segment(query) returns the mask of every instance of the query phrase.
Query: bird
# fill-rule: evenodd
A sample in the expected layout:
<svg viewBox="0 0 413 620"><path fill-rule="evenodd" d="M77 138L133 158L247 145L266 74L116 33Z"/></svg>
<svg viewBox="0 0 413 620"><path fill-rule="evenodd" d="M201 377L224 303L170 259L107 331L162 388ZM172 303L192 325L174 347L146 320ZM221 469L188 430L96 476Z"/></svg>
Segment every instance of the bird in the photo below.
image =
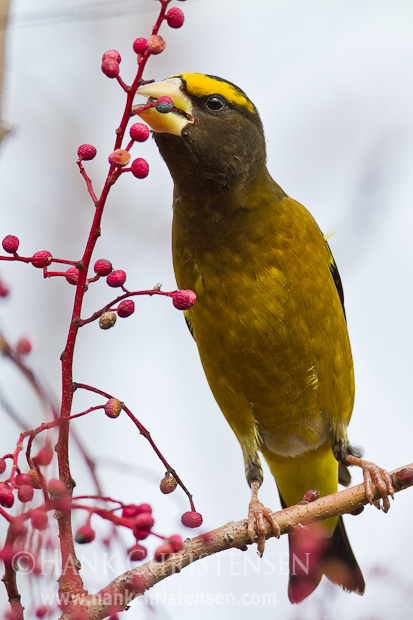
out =
<svg viewBox="0 0 413 620"><path fill-rule="evenodd" d="M380 491L385 512L394 489L388 472L364 459L350 444L347 433L354 402L354 373L340 275L325 236L308 210L286 194L267 172L265 135L258 110L242 89L226 79L199 73L183 73L138 87L137 94L146 97L146 103L134 105L132 112L148 123L174 183L172 238L173 265L179 289L195 291L197 301L184 315L198 348L200 359L212 393L241 446L246 478L252 492L248 512L248 531L252 541L258 540L259 555L264 551L266 518L277 537L281 531L272 511L262 504L257 495L264 478L259 454L266 460L276 483L283 508L299 503L310 488L325 496L337 491L339 480L347 486L350 480L347 465L362 467L368 499L372 502L372 480ZM288 595L292 603L302 602L318 585L323 575L346 590L363 594L366 584L350 545L341 516L289 532L290 568ZM159 99L171 105L155 106Z"/></svg>

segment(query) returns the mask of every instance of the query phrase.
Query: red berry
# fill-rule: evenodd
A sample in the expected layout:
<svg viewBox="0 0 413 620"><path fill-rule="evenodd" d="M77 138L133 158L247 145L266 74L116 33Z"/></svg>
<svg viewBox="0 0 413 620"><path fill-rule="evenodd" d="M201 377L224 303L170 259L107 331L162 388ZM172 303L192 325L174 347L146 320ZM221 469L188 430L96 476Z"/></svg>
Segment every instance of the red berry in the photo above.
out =
<svg viewBox="0 0 413 620"><path fill-rule="evenodd" d="M177 486L177 482L175 478L170 474L168 474L161 480L160 485L160 489L163 494L169 494L173 492L176 488Z"/></svg>
<svg viewBox="0 0 413 620"><path fill-rule="evenodd" d="M102 63L101 68L103 73L108 77L112 79L118 76L120 71L119 64L116 60L110 57L107 57L102 60Z"/></svg>
<svg viewBox="0 0 413 620"><path fill-rule="evenodd" d="M131 169L133 175L138 178L142 179L148 176L149 170L149 166L146 160L142 158L137 158L132 162Z"/></svg>
<svg viewBox="0 0 413 620"><path fill-rule="evenodd" d="M148 531L152 528L154 524L154 520L150 513L141 513L136 516L134 521L135 527L137 530L141 530Z"/></svg>
<svg viewBox="0 0 413 620"><path fill-rule="evenodd" d="M35 611L36 618L42 619L46 617L49 613L51 611L49 607L45 605L40 606L42 607L37 608L36 613Z"/></svg>
<svg viewBox="0 0 413 620"><path fill-rule="evenodd" d="M75 539L77 543L81 544L85 544L89 543L93 541L95 537L95 532L90 526L86 525L84 525L79 528L76 533Z"/></svg>
<svg viewBox="0 0 413 620"><path fill-rule="evenodd" d="M136 516L139 512L139 510L138 506L137 506L133 504L125 506L124 505L122 512L122 517L127 518L132 518Z"/></svg>
<svg viewBox="0 0 413 620"><path fill-rule="evenodd" d="M168 96L165 96L158 98L155 104L155 108L159 113L163 114L167 113L173 109L174 108L174 104L172 99Z"/></svg>
<svg viewBox="0 0 413 620"><path fill-rule="evenodd" d="M170 544L171 545L174 552L178 552L182 550L184 546L181 536L177 535L173 535L168 538L169 545Z"/></svg>
<svg viewBox="0 0 413 620"><path fill-rule="evenodd" d="M48 491L50 495L54 498L60 498L64 496L66 491L64 483L60 480L56 479L51 479L48 483Z"/></svg>
<svg viewBox="0 0 413 620"><path fill-rule="evenodd" d="M33 528L43 531L47 528L48 520L48 514L44 509L40 508L35 508L31 513L31 523Z"/></svg>
<svg viewBox="0 0 413 620"><path fill-rule="evenodd" d="M176 29L181 27L183 25L185 17L183 11L177 7L173 7L167 11L166 15L166 19L169 26Z"/></svg>
<svg viewBox="0 0 413 620"><path fill-rule="evenodd" d="M146 539L149 535L150 532L145 530L142 530L134 529L134 535L137 541L138 540L142 540Z"/></svg>
<svg viewBox="0 0 413 620"><path fill-rule="evenodd" d="M16 349L17 353L21 355L25 355L29 354L32 350L32 344L30 340L27 338L23 337L18 340L18 341L16 345Z"/></svg>
<svg viewBox="0 0 413 620"><path fill-rule="evenodd" d="M15 236L11 235L7 235L3 240L2 242L2 246L5 251L6 252L12 254L16 253L19 246L19 239Z"/></svg>
<svg viewBox="0 0 413 620"><path fill-rule="evenodd" d="M29 474L25 474L19 473L21 474L16 475L15 480L16 485L18 486L25 485L29 485L33 486L31 477Z"/></svg>
<svg viewBox="0 0 413 620"><path fill-rule="evenodd" d="M45 267L49 265L51 261L49 260L52 258L52 254L48 251L37 251L33 256L31 260L32 265L37 268L41 268Z"/></svg>
<svg viewBox="0 0 413 620"><path fill-rule="evenodd" d="M104 259L100 259L95 262L94 269L95 273L101 276L106 276L110 274L111 273L113 269L112 265L109 260Z"/></svg>
<svg viewBox="0 0 413 620"><path fill-rule="evenodd" d="M0 474L3 474L6 469L6 461L2 458L0 458Z"/></svg>
<svg viewBox="0 0 413 620"><path fill-rule="evenodd" d="M104 407L105 414L109 417L112 418L116 418L120 415L122 408L122 402L115 398L110 398L106 403Z"/></svg>
<svg viewBox="0 0 413 620"><path fill-rule="evenodd" d="M164 543L155 550L154 557L155 561L160 562L164 561L173 553L173 549L171 545L168 543Z"/></svg>
<svg viewBox="0 0 413 620"><path fill-rule="evenodd" d="M147 47L147 39L145 38L136 38L133 44L133 50L134 50L136 54L142 54L146 51Z"/></svg>
<svg viewBox="0 0 413 620"><path fill-rule="evenodd" d="M92 145L88 144L82 144L78 149L77 153L80 160L83 160L88 161L94 159L97 153L97 149Z"/></svg>
<svg viewBox="0 0 413 620"><path fill-rule="evenodd" d="M182 524L187 527L191 528L195 528L199 527L202 523L203 519L201 514L193 511L191 511L183 514L181 520Z"/></svg>
<svg viewBox="0 0 413 620"><path fill-rule="evenodd" d="M163 38L159 35L152 35L147 41L147 51L151 54L156 55L161 53L165 48L165 42Z"/></svg>
<svg viewBox="0 0 413 620"><path fill-rule="evenodd" d="M117 167L124 167L129 163L131 158L130 154L127 150L123 149L117 149L110 154L108 159L110 164Z"/></svg>
<svg viewBox="0 0 413 620"><path fill-rule="evenodd" d="M2 486L0 489L0 505L6 508L10 508L13 506L14 502L14 496L11 490L8 486Z"/></svg>
<svg viewBox="0 0 413 620"><path fill-rule="evenodd" d="M126 280L126 273L122 270L116 270L107 276L106 280L107 284L111 287L122 287Z"/></svg>
<svg viewBox="0 0 413 620"><path fill-rule="evenodd" d="M119 305L117 309L117 313L119 317L124 318L125 318L129 316L134 313L135 309L135 305L133 301L134 300L123 300Z"/></svg>
<svg viewBox="0 0 413 620"><path fill-rule="evenodd" d="M22 502L27 502L32 500L34 494L34 490L32 486L27 484L24 484L19 487L18 492L18 499Z"/></svg>
<svg viewBox="0 0 413 620"><path fill-rule="evenodd" d="M320 491L312 489L308 490L307 490L304 495L303 500L307 502L312 502L316 500L320 495Z"/></svg>
<svg viewBox="0 0 413 620"><path fill-rule="evenodd" d="M139 142L143 142L147 140L150 134L150 130L149 130L148 126L141 123L134 123L130 128L130 136L132 140Z"/></svg>
<svg viewBox="0 0 413 620"><path fill-rule="evenodd" d="M116 50L109 50L105 52L102 57L102 61L103 61L107 58L109 58L113 59L118 63L122 62L121 61L121 57L118 51Z"/></svg>
<svg viewBox="0 0 413 620"><path fill-rule="evenodd" d="M65 271L65 275L67 282L73 285L76 285L78 281L79 272L77 268L73 266Z"/></svg>
<svg viewBox="0 0 413 620"><path fill-rule="evenodd" d="M137 514L146 513L152 514L152 507L148 504L147 504L144 503L137 506L138 512Z"/></svg>
<svg viewBox="0 0 413 620"><path fill-rule="evenodd" d="M7 297L10 291L9 287L2 281L0 279L0 298L2 298Z"/></svg>
<svg viewBox="0 0 413 620"><path fill-rule="evenodd" d="M193 306L196 300L196 295L193 291L189 290L179 290L174 293L172 298L174 307L180 310L186 310Z"/></svg>
<svg viewBox="0 0 413 620"><path fill-rule="evenodd" d="M50 445L45 445L44 447L40 449L36 456L32 460L38 465L42 466L46 466L50 464L53 458L54 452Z"/></svg>
<svg viewBox="0 0 413 620"><path fill-rule="evenodd" d="M140 561L144 560L147 556L147 549L143 546L139 544L134 545L128 549L128 555L131 561Z"/></svg>

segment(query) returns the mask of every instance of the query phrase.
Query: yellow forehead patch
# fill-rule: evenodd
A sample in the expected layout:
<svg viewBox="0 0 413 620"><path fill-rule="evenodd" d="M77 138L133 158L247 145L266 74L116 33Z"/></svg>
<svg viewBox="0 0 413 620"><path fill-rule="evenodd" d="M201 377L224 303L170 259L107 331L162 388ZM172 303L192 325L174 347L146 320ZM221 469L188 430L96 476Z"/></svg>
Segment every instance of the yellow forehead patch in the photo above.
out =
<svg viewBox="0 0 413 620"><path fill-rule="evenodd" d="M204 74L190 73L173 75L172 77L180 77L184 79L186 84L186 89L189 94L198 97L203 97L215 94L220 94L227 99L228 102L237 105L246 107L250 112L254 113L255 111L253 104L238 90L232 85L227 82L215 79Z"/></svg>

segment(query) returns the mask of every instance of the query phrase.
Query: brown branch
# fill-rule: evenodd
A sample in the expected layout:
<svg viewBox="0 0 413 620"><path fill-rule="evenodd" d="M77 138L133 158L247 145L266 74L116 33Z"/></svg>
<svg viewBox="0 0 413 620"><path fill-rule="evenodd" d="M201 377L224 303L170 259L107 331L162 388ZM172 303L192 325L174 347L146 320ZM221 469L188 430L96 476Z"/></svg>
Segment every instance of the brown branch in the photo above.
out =
<svg viewBox="0 0 413 620"><path fill-rule="evenodd" d="M211 532L186 541L184 549L180 552L172 555L165 561L160 563L151 560L140 567L126 572L117 578L95 595L84 596L72 601L62 614L59 620L71 620L76 606L81 606L87 620L102 620L116 611L122 611L133 599L142 594L163 579L181 571L185 567L200 559L231 548L245 549L251 542L248 537L247 520L231 522ZM305 504L299 504L274 513L283 534L288 533L292 525L310 523L345 514L352 513L368 503L364 483ZM413 485L413 463L392 472L392 479L396 492ZM380 494L374 485L373 492L373 500L380 500ZM267 524L266 538L274 536L269 524Z"/></svg>

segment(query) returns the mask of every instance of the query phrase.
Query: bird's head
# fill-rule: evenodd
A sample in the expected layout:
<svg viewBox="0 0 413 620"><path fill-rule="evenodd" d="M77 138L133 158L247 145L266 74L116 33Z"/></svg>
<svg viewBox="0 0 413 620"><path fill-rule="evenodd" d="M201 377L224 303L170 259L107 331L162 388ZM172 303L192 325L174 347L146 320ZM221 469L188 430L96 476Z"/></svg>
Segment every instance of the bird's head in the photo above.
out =
<svg viewBox="0 0 413 620"><path fill-rule="evenodd" d="M176 184L187 189L215 191L232 190L240 185L247 185L265 167L265 142L262 124L256 108L243 91L233 84L220 78L202 74L189 73L173 76L160 82L150 83L140 87L136 93L145 96L149 102L154 102L161 97L168 96L172 99L174 107L167 113L161 113L154 107L140 111L141 105L134 106L133 111L150 125L154 133L155 140Z"/></svg>

